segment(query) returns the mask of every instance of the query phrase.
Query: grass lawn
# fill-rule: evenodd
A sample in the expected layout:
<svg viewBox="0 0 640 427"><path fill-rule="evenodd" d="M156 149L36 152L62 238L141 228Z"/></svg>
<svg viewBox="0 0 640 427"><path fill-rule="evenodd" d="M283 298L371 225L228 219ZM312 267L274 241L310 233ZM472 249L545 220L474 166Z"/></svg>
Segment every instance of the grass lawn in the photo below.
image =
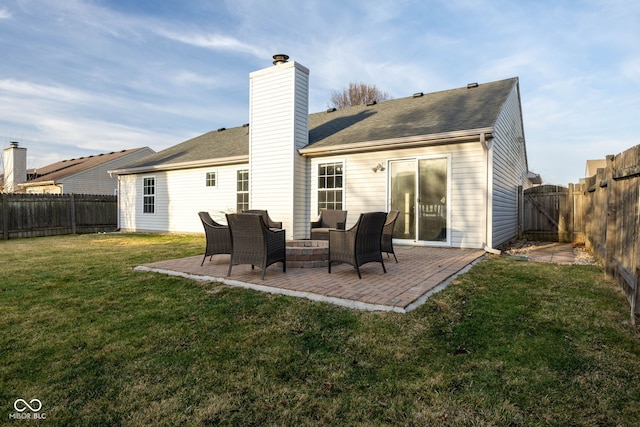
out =
<svg viewBox="0 0 640 427"><path fill-rule="evenodd" d="M131 270L142 263L199 254L204 249L204 237L188 236L103 234L0 241L0 425L21 425L14 404L18 399L41 401L45 425L103 426L126 425L430 425L490 426L607 425L627 426L640 425L640 331L629 324L629 304L596 266L562 266L529 263L496 256L489 257L410 314L362 312L305 300Z"/></svg>

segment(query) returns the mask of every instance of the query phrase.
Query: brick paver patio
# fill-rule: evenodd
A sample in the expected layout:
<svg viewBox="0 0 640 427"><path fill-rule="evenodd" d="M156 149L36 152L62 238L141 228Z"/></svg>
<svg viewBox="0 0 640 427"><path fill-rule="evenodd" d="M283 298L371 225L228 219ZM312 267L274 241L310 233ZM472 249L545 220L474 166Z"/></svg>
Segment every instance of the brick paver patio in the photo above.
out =
<svg viewBox="0 0 640 427"><path fill-rule="evenodd" d="M226 277L229 259L229 255L216 255L201 266L202 255L157 262L136 267L136 271L151 271L198 280L222 282L228 285L328 302L338 305L367 310L384 310L405 313L419 306L433 293L443 288L457 275L465 271L485 254L484 250L404 246L396 246L395 250L399 263L385 257L386 275L379 263L369 263L361 267L362 279L358 279L357 273L352 266L344 264L332 264L332 274L327 273L327 268L289 268L283 274L281 262L267 268L265 280L261 280L261 271L258 266L252 271L250 265L240 265L234 266L230 277Z"/></svg>

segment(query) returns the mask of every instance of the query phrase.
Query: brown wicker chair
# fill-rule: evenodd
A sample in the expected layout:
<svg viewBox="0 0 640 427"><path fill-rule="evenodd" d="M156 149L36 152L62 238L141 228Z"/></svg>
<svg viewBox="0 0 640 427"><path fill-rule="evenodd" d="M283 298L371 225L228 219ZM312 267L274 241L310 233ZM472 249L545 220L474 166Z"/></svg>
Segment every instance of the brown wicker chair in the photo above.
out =
<svg viewBox="0 0 640 427"><path fill-rule="evenodd" d="M263 217L264 222L268 225L269 228L276 229L282 229L282 222L278 222L274 221L269 217L268 212L267 210L246 210L242 212L244 213L248 213L259 214Z"/></svg>
<svg viewBox="0 0 640 427"><path fill-rule="evenodd" d="M373 212L361 214L356 224L348 230L329 230L329 249L328 272L331 273L331 264L334 262L342 262L347 263L355 267L359 278L361 278L359 266L371 262L381 262L384 273L386 273L386 269L382 258L381 245L382 230L386 219L386 213L382 212Z"/></svg>
<svg viewBox="0 0 640 427"><path fill-rule="evenodd" d="M393 244L393 232L396 221L400 211L395 210L389 212L386 217L386 220L383 229L382 234L381 247L381 251L387 253L388 259L390 253L394 255L394 258L397 264L398 261L394 251Z"/></svg>
<svg viewBox="0 0 640 427"><path fill-rule="evenodd" d="M214 221L208 212L199 212L198 214L204 227L206 239L206 247L204 257L201 264L202 267L207 256L209 256L211 261L212 256L216 254L231 254L231 241L229 227L220 224Z"/></svg>
<svg viewBox="0 0 640 427"><path fill-rule="evenodd" d="M341 210L321 210L318 220L310 222L311 229L310 236L311 240L329 240L329 230L332 229L345 230L347 211Z"/></svg>
<svg viewBox="0 0 640 427"><path fill-rule="evenodd" d="M231 275L232 266L240 264L251 264L252 270L256 264L262 267L262 280L264 280L266 268L273 263L282 262L283 266L283 272L286 272L286 259L285 230L272 230L268 228L260 214L241 213L243 214L226 214L231 236L231 257L227 276Z"/></svg>

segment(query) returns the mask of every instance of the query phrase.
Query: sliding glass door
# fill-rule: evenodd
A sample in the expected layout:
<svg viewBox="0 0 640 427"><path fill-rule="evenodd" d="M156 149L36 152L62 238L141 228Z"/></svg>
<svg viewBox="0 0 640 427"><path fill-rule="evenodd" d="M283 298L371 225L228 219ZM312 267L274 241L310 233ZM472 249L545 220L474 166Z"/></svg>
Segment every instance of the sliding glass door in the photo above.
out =
<svg viewBox="0 0 640 427"><path fill-rule="evenodd" d="M394 238L417 242L437 242L441 244L449 242L448 205L449 181L449 160L446 156L436 158L410 159L390 161L390 209L400 211L394 232Z"/></svg>

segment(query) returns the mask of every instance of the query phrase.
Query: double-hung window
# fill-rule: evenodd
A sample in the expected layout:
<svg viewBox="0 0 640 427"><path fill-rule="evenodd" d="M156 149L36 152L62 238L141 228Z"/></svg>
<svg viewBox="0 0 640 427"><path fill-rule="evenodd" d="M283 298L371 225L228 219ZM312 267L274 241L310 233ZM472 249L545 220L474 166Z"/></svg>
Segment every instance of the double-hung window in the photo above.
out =
<svg viewBox="0 0 640 427"><path fill-rule="evenodd" d="M249 170L237 170L237 201L236 212L241 212L249 209Z"/></svg>
<svg viewBox="0 0 640 427"><path fill-rule="evenodd" d="M205 179L205 183L206 187L216 187L217 185L217 176L216 172L207 172L206 175Z"/></svg>
<svg viewBox="0 0 640 427"><path fill-rule="evenodd" d="M343 162L332 162L330 163L320 163L318 166L318 211L323 210L343 210L343 187L344 183L343 176Z"/></svg>
<svg viewBox="0 0 640 427"><path fill-rule="evenodd" d="M156 191L156 186L155 177L143 177L143 214L154 214L156 201L155 197Z"/></svg>

